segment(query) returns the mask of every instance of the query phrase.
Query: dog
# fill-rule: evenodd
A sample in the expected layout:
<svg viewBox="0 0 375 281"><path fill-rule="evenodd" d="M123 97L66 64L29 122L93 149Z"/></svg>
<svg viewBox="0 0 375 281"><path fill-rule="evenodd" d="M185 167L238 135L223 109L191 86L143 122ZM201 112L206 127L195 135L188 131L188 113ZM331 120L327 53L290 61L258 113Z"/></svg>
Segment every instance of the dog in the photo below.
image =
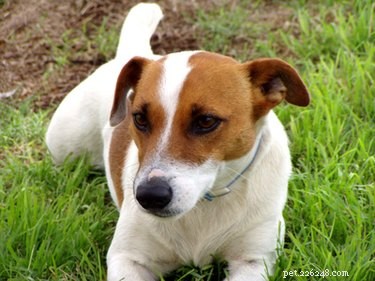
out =
<svg viewBox="0 0 375 281"><path fill-rule="evenodd" d="M228 261L229 281L267 280L267 274L272 274L277 255L277 248L284 235L284 222L282 213L287 197L288 179L291 173L291 160L286 132L272 109L284 100L292 105L307 106L310 100L306 87L295 69L281 59L263 58L241 63L229 57L204 51L186 51L160 56L153 54L149 41L163 15L159 5L141 3L131 9L123 25L116 57L101 67L69 93L53 115L46 136L47 145L55 162L60 165L68 157L76 157L88 152L93 166L105 169L110 193L119 211L119 217L112 242L107 255L108 281L133 281L156 280L159 275L168 273L185 264L203 266L212 262L212 257L217 256Z"/></svg>

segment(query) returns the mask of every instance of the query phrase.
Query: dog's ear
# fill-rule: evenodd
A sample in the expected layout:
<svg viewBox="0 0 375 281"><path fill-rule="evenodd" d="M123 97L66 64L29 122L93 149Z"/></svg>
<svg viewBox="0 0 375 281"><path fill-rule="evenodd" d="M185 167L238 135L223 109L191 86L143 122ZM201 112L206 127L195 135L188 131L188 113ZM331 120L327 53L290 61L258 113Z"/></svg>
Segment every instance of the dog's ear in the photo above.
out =
<svg viewBox="0 0 375 281"><path fill-rule="evenodd" d="M134 90L137 84L141 77L144 67L151 61L147 59L140 57L134 57L123 67L118 77L116 86L114 99L112 108L110 116L110 125L115 126L125 119L126 115L126 100L129 90L132 89Z"/></svg>
<svg viewBox="0 0 375 281"><path fill-rule="evenodd" d="M244 64L247 74L253 88L254 96L255 112L259 117L265 114L284 99L289 103L300 106L306 106L309 104L310 100L309 94L302 80L295 69L287 63L279 59L271 59L265 58L248 62Z"/></svg>

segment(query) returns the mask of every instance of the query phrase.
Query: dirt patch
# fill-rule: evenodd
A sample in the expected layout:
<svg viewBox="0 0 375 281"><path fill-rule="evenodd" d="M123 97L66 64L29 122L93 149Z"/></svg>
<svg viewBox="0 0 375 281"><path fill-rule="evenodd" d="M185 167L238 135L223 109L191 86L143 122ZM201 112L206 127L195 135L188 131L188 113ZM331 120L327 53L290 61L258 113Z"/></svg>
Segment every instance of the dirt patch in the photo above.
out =
<svg viewBox="0 0 375 281"><path fill-rule="evenodd" d="M7 1L1 9L0 28L0 94L17 89L17 97L22 99L31 95L37 96L35 103L39 107L46 107L52 102L60 100L70 90L97 67L105 62L106 58L100 56L94 46L89 49L79 39L80 35L89 38L106 18L106 25L119 30L125 15L130 7L134 5L139 1L83 1L69 0L65 1L33 0L28 1L16 0L14 1ZM165 32L158 31L153 42L157 51L164 53L172 50L197 47L193 38L191 30L181 17L176 17L181 7L171 1L163 1L167 15L163 25ZM64 47L64 35L67 30L72 30L77 34L70 34L70 38L73 38L75 47L80 48L80 52L87 55L83 58L76 58L72 61L65 62L62 67L57 67L59 63L56 59L55 52ZM193 4L189 5L182 7L186 13L193 8ZM81 29L85 25L85 32ZM53 50L53 45L58 50Z"/></svg>
<svg viewBox="0 0 375 281"><path fill-rule="evenodd" d="M102 54L95 45L88 41L97 33L99 27L105 22L105 28L119 31L127 11L139 1L131 0L68 0L64 1L50 0L6 0L0 8L0 94L16 92L16 99L22 99L33 96L36 108L44 108L59 101L76 85L99 66L110 58ZM156 53L164 54L177 50L198 49L197 32L197 26L194 22L195 13L198 9L209 10L225 4L229 9L236 5L236 1L190 1L164 0L159 2L164 12L165 16L152 39L152 44ZM266 10L258 9L251 14L258 20L268 21L272 18L275 28L285 25L285 19L289 17L288 11L272 4L265 3ZM58 54L68 47L71 56L58 58Z"/></svg>

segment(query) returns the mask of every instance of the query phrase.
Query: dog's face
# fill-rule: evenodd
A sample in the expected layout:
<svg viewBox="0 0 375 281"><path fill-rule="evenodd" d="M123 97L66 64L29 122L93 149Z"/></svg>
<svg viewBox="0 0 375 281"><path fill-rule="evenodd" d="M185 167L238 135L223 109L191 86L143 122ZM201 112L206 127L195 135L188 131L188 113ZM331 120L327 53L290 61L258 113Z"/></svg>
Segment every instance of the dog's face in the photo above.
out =
<svg viewBox="0 0 375 281"><path fill-rule="evenodd" d="M142 208L158 216L165 217L183 214L192 209L205 193L218 183L219 175L229 161L243 157L251 150L255 140L257 121L284 99L294 104L303 106L308 104L309 96L303 83L294 69L284 62L276 59L263 59L241 64L228 57L205 52L183 52L169 55L157 61L153 61L142 58L134 58L122 70L118 80L110 122L114 126L127 119L130 125L129 131L137 146L140 166L134 182L135 197ZM129 89L132 94L126 96Z"/></svg>

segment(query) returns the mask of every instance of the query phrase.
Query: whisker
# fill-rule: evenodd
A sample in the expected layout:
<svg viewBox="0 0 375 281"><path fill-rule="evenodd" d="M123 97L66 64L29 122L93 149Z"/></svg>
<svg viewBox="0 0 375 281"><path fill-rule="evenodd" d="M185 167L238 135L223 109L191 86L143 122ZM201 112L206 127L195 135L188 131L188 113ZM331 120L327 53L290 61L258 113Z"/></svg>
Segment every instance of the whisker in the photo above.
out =
<svg viewBox="0 0 375 281"><path fill-rule="evenodd" d="M240 178L248 180L248 176L247 178L243 173L243 170L239 171L234 169L230 167L226 167L226 174L224 178L218 182L217 186L214 187L217 188L222 188L227 187L233 183L237 176L239 180Z"/></svg>
<svg viewBox="0 0 375 281"><path fill-rule="evenodd" d="M127 165L124 167L126 169L134 167L138 169L139 165L138 163L135 163Z"/></svg>

